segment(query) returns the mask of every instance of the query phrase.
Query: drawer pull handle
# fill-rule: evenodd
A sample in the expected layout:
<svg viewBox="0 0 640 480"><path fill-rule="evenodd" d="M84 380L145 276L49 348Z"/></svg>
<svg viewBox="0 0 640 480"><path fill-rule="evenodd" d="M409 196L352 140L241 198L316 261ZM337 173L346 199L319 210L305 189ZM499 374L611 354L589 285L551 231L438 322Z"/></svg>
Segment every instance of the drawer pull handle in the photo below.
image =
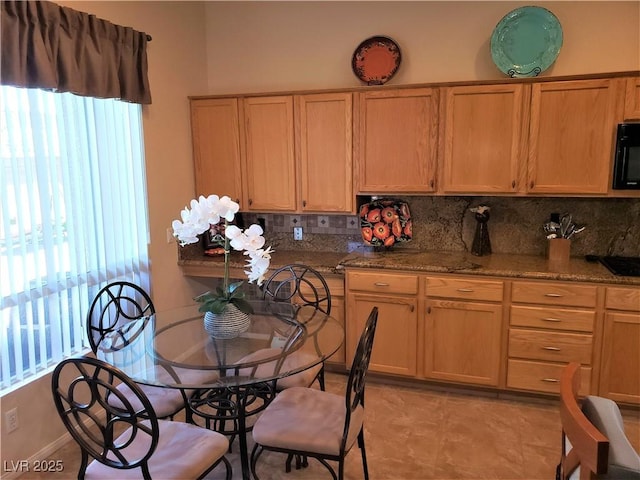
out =
<svg viewBox="0 0 640 480"><path fill-rule="evenodd" d="M551 322L561 322L561 320L556 318L550 317L546 317L541 319L544 321Z"/></svg>
<svg viewBox="0 0 640 480"><path fill-rule="evenodd" d="M459 292L466 293L470 293L474 292L474 290L469 288L458 288L457 291Z"/></svg>
<svg viewBox="0 0 640 480"><path fill-rule="evenodd" d="M542 380L543 382L552 383L559 383L559 380L554 378L543 378Z"/></svg>
<svg viewBox="0 0 640 480"><path fill-rule="evenodd" d="M557 347L549 346L540 347L544 350L551 351L560 351L561 349Z"/></svg>
<svg viewBox="0 0 640 480"><path fill-rule="evenodd" d="M546 293L545 296L548 297L557 298L561 298L563 295L555 293Z"/></svg>
<svg viewBox="0 0 640 480"><path fill-rule="evenodd" d="M386 287L390 285L388 283L380 282L376 282L375 281L374 286L379 287Z"/></svg>

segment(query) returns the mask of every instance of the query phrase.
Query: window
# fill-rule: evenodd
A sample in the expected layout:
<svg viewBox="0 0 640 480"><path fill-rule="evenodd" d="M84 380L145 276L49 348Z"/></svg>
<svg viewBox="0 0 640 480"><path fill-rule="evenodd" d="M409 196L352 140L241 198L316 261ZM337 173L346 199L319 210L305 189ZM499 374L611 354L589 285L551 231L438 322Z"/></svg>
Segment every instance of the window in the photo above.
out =
<svg viewBox="0 0 640 480"><path fill-rule="evenodd" d="M148 289L148 234L141 111L140 105L111 99L100 99L29 89L0 86L0 393L4 394L45 371L63 358L86 350L88 346L84 323L93 296L108 281L119 279L132 281Z"/></svg>

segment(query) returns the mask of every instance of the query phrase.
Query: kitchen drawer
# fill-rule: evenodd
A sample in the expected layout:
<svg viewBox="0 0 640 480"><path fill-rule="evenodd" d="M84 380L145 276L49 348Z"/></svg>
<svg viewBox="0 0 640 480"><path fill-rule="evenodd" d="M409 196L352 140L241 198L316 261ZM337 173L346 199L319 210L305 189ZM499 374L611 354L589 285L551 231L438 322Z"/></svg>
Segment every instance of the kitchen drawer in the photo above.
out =
<svg viewBox="0 0 640 480"><path fill-rule="evenodd" d="M416 295L418 290L418 279L417 275L404 274L382 273L378 271L374 272L359 272L348 272L347 277L348 287L350 291L362 291L378 293L405 294Z"/></svg>
<svg viewBox="0 0 640 480"><path fill-rule="evenodd" d="M461 299L478 300L501 302L503 298L503 281L480 280L463 278L443 277L429 277L426 278L426 295L429 297L437 297Z"/></svg>
<svg viewBox="0 0 640 480"><path fill-rule="evenodd" d="M507 382L507 388L530 390L551 393L559 393L560 387L560 378L562 371L566 364L554 364L542 362L535 362L509 359L508 363ZM582 396L588 395L591 390L591 368L582 366L581 369L581 385L578 393Z"/></svg>
<svg viewBox="0 0 640 480"><path fill-rule="evenodd" d="M511 328L509 332L509 358L515 357L536 360L541 360L561 362L569 362L574 361L586 365L591 364L592 348L592 336L586 334L568 333L515 329Z"/></svg>
<svg viewBox="0 0 640 480"><path fill-rule="evenodd" d="M344 277L333 277L323 276L326 282L332 297L344 297L345 294L344 289ZM304 282L302 282L299 287L301 292L305 294L309 294L313 292L310 286ZM313 277L309 277L308 280L317 288L321 287L321 283L318 279Z"/></svg>
<svg viewBox="0 0 640 480"><path fill-rule="evenodd" d="M563 309L552 307L540 307L512 305L510 311L510 325L514 326L538 328L567 331L593 332L595 317L595 311Z"/></svg>
<svg viewBox="0 0 640 480"><path fill-rule="evenodd" d="M514 281L512 287L512 302L533 303L555 305L574 306L578 307L593 308L596 304L596 286L578 285L567 283L530 282L520 281Z"/></svg>
<svg viewBox="0 0 640 480"><path fill-rule="evenodd" d="M620 288L622 287L607 287L606 290L605 305L607 309L611 309L633 311L640 311L640 287Z"/></svg>

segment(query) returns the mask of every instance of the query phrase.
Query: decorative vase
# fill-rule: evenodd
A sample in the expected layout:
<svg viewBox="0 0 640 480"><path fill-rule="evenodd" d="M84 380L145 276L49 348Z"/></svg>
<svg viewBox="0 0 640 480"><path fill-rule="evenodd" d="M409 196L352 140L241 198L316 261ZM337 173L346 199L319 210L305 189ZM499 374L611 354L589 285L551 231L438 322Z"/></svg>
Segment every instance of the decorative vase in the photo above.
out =
<svg viewBox="0 0 640 480"><path fill-rule="evenodd" d="M479 256L487 255L492 253L487 224L490 217L489 211L485 211L484 213L476 213L475 218L477 222L476 229L471 250L471 254Z"/></svg>
<svg viewBox="0 0 640 480"><path fill-rule="evenodd" d="M211 312L206 312L204 316L204 328L212 337L224 339L233 338L238 336L249 328L251 322L248 314L241 311L234 305L229 303L222 313L218 314Z"/></svg>

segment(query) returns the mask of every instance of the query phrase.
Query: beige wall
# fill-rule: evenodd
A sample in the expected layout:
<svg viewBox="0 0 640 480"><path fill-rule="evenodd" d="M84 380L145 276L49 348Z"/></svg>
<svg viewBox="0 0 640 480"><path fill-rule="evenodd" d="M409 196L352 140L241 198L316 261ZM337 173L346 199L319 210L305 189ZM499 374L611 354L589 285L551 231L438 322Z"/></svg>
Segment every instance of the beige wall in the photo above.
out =
<svg viewBox="0 0 640 480"><path fill-rule="evenodd" d="M640 69L640 3L636 1L622 2L565 1L553 2L468 1L422 2L418 1L336 2L207 2L208 81L210 93L227 93L352 87L362 85L351 71L351 56L360 42L373 35L388 35L400 45L403 62L390 84L407 84L506 78L493 63L490 52L490 37L498 21L511 10L520 6L535 4L551 10L558 18L563 28L564 42L556 63L541 75L564 75L633 70Z"/></svg>
<svg viewBox="0 0 640 480"><path fill-rule="evenodd" d="M144 137L147 169L147 186L150 222L150 251L153 297L159 311L171 310L193 303L191 299L198 287L191 287L191 281L184 280L176 263L176 244L166 244L166 229L193 195L194 191L188 104L187 96L206 91L205 30L204 5L200 2L78 2L62 1L57 3L94 14L118 24L127 25L152 35L153 39L149 46L149 73L153 104L143 108ZM7 435L2 428L0 447L1 453L0 469L5 460L25 460L49 447L56 447L55 441L66 431L56 413L50 391L50 374L16 391L2 397L0 407L2 420L5 411L18 405L19 429Z"/></svg>
<svg viewBox="0 0 640 480"><path fill-rule="evenodd" d="M348 87L360 85L350 68L351 54L360 41L375 34L384 34L396 39L402 50L403 62L392 84L503 78L491 61L488 42L493 29L501 17L515 7L529 3L492 2L154 2L58 1L63 4L148 33L154 37L149 46L149 65L153 104L144 108L144 126L151 242L149 248L151 261L153 297L159 312L177 311L192 304L191 297L203 288L197 281L183 278L176 264L176 245L166 243L166 230L194 192L187 95ZM534 2L552 10L562 22L565 40L557 63L543 75L559 75L640 69L639 27L640 6L638 2L567 2ZM1 433L1 461L26 459L53 447L64 430L54 410L49 387L50 378L46 377L4 397L0 406L2 419L6 410L18 405L20 428L10 434Z"/></svg>

